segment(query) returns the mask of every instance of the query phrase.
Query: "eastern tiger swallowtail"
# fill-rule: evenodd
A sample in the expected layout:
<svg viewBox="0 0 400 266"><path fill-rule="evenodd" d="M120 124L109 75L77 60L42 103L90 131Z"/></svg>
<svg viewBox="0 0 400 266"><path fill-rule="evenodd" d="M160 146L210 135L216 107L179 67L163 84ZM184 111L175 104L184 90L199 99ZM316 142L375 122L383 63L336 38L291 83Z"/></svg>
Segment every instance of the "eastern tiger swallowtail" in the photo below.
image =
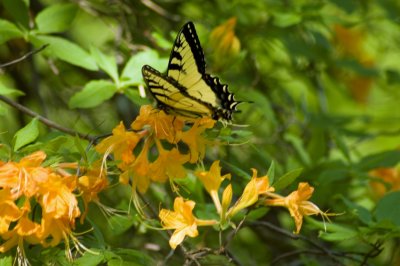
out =
<svg viewBox="0 0 400 266"><path fill-rule="evenodd" d="M233 93L229 92L227 84L221 84L218 78L211 76L204 71L206 66L202 49L193 22L188 22L183 27L177 36L173 47L171 53L166 74L161 73L148 65L143 66L142 70L142 74L149 90L157 102L159 108L170 114L193 118L208 116L215 120L221 120L230 121L232 118L232 113L236 111L236 106L241 102L235 101Z"/></svg>

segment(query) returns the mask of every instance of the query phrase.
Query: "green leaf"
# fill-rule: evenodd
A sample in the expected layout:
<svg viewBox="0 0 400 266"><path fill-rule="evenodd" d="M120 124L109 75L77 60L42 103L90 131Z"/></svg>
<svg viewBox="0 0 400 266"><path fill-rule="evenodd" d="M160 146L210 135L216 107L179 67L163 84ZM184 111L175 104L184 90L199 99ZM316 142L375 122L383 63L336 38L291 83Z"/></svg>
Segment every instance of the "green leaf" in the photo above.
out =
<svg viewBox="0 0 400 266"><path fill-rule="evenodd" d="M173 45L170 40L166 39L163 35L157 32L154 32L151 34L155 41L158 47L162 48L166 50L167 50L171 49L172 45Z"/></svg>
<svg viewBox="0 0 400 266"><path fill-rule="evenodd" d="M20 96L25 94L21 91L11 88L10 88L6 86L0 82L0 95L9 96Z"/></svg>
<svg viewBox="0 0 400 266"><path fill-rule="evenodd" d="M273 184L275 176L275 162L273 161L271 161L271 163L267 173L267 175L269 179L269 183L272 184Z"/></svg>
<svg viewBox="0 0 400 266"><path fill-rule="evenodd" d="M12 23L6 20L0 19L0 45L11 39L24 36L23 35L23 32L22 32Z"/></svg>
<svg viewBox="0 0 400 266"><path fill-rule="evenodd" d="M138 105L143 105L148 104L150 103L148 98L144 98L140 95L139 88L126 88L128 89L124 90L124 95L127 96L129 100L130 100L134 103Z"/></svg>
<svg viewBox="0 0 400 266"><path fill-rule="evenodd" d="M32 41L38 45L50 44L48 48L44 50L44 52L60 59L64 61L83 68L90 70L98 70L98 68L95 61L86 51L76 44L63 38L50 36L36 36L32 37Z"/></svg>
<svg viewBox="0 0 400 266"><path fill-rule="evenodd" d="M321 230L320 235L321 238L327 241L338 242L346 240L357 237L358 235L358 231L354 230L351 228L343 226L343 225L331 223L327 223L324 221L318 221L310 217L306 217L306 224L313 227L317 228Z"/></svg>
<svg viewBox="0 0 400 266"><path fill-rule="evenodd" d="M21 25L24 29L29 29L29 13L27 4L24 1L20 0L3 0L2 2L4 6L14 19L17 24Z"/></svg>
<svg viewBox="0 0 400 266"><path fill-rule="evenodd" d="M18 150L22 147L36 140L39 135L38 119L34 118L31 122L17 132L14 137L14 148L13 146L14 152Z"/></svg>
<svg viewBox="0 0 400 266"><path fill-rule="evenodd" d="M13 257L10 255L1 254L0 261L0 266L12 266L13 264Z"/></svg>
<svg viewBox="0 0 400 266"><path fill-rule="evenodd" d="M4 116L8 115L8 109L6 109L4 105L0 104L0 116L4 117Z"/></svg>
<svg viewBox="0 0 400 266"><path fill-rule="evenodd" d="M273 22L275 26L279 27L284 28L298 24L302 21L302 17L300 15L292 13L275 13L274 16L274 20Z"/></svg>
<svg viewBox="0 0 400 266"><path fill-rule="evenodd" d="M342 195L340 195L340 197L346 205L352 212L354 214L358 217L360 221L367 225L371 223L372 221L372 217L370 211L364 207L360 205L354 203L346 198Z"/></svg>
<svg viewBox="0 0 400 266"><path fill-rule="evenodd" d="M74 261L74 265L78 266L82 265L83 266L94 266L99 265L106 260L105 259L105 258L102 250L95 250L91 249L90 252L86 251L82 256L75 260Z"/></svg>
<svg viewBox="0 0 400 266"><path fill-rule="evenodd" d="M386 151L364 157L357 165L358 168L364 171L368 171L374 169L374 168L385 167L390 167L394 166L398 163L400 162L400 150L389 150L391 151Z"/></svg>
<svg viewBox="0 0 400 266"><path fill-rule="evenodd" d="M305 165L310 166L311 164L311 159L308 153L304 147L304 143L302 139L300 137L293 134L288 133L284 135L284 139L290 143L291 143L293 147L296 151L299 158Z"/></svg>
<svg viewBox="0 0 400 266"><path fill-rule="evenodd" d="M76 14L78 9L75 4L70 3L68 4L57 4L51 5L42 11L37 15L35 19L39 33L48 33L63 32L69 28Z"/></svg>
<svg viewBox="0 0 400 266"><path fill-rule="evenodd" d="M335 232L330 233L321 233L320 236L323 239L327 241L338 242L339 242L351 239L357 237L358 234L357 231L356 231L349 229L343 229L343 230Z"/></svg>
<svg viewBox="0 0 400 266"><path fill-rule="evenodd" d="M168 60L167 58L159 58L157 52L153 50L145 50L147 51L140 52L130 58L122 72L121 79L129 80L132 85L135 85L143 83L141 70L143 66L147 64L158 70L162 72L167 68Z"/></svg>
<svg viewBox="0 0 400 266"><path fill-rule="evenodd" d="M336 145L346 158L349 162L350 160L350 152L344 140L342 135L337 133L333 135Z"/></svg>
<svg viewBox="0 0 400 266"><path fill-rule="evenodd" d="M90 50L91 54L96 61L99 67L109 75L114 81L117 85L119 83L119 79L118 74L117 65L114 57L110 56L108 56L103 53L98 49L94 47L91 47Z"/></svg>
<svg viewBox="0 0 400 266"><path fill-rule="evenodd" d="M300 175L303 169L304 168L299 168L291 171L280 177L273 185L273 186L277 191L281 190L285 188L294 182Z"/></svg>
<svg viewBox="0 0 400 266"><path fill-rule="evenodd" d="M94 107L100 104L106 100L111 98L115 93L117 91L117 87L112 83L108 81L104 80L93 80L86 84L82 91L79 92L72 96L69 102L69 108L89 108Z"/></svg>
<svg viewBox="0 0 400 266"><path fill-rule="evenodd" d="M120 249L112 250L113 254L110 252L107 253L108 257L110 257L108 261L108 265L111 266L115 265L116 266L124 265L141 266L154 265L155 263L153 259L152 258L141 251L139 251L132 249L124 249Z"/></svg>
<svg viewBox="0 0 400 266"><path fill-rule="evenodd" d="M382 222L387 221L392 223L397 226L400 226L400 208L397 206L400 206L400 191L396 191L388 194L383 197L377 204L375 212L375 217L378 222Z"/></svg>

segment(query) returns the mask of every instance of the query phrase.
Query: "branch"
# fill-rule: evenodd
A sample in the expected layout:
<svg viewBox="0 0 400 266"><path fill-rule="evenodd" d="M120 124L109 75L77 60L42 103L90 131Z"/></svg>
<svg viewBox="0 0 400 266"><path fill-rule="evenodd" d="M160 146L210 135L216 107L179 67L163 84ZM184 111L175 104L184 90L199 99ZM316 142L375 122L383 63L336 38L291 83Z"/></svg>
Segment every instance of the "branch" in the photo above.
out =
<svg viewBox="0 0 400 266"><path fill-rule="evenodd" d="M10 62L3 64L0 65L0 69L1 68L15 64L20 62L35 54L40 52L45 49L45 48L49 46L49 44L45 44L39 48L31 51L25 54L21 57Z"/></svg>
<svg viewBox="0 0 400 266"><path fill-rule="evenodd" d="M53 128L65 133L73 136L77 136L83 139L85 139L89 141L93 141L97 139L96 137L86 134L84 134L80 133L68 128L66 128L48 119L20 104L2 95L0 95L0 100L4 102L22 112L32 117L37 117L40 122L51 128Z"/></svg>
<svg viewBox="0 0 400 266"><path fill-rule="evenodd" d="M276 226L271 223L264 221L255 221L251 222L248 222L248 224L257 226L261 226L266 227L280 234L292 239L297 240L302 240L308 243L312 246L316 248L333 260L333 261L339 265L343 265L339 259L328 249L323 246L304 236L295 234L283 229Z"/></svg>
<svg viewBox="0 0 400 266"><path fill-rule="evenodd" d="M162 16L173 21L179 21L180 17L178 15L172 14L167 11L161 7L150 0L141 0L142 4Z"/></svg>

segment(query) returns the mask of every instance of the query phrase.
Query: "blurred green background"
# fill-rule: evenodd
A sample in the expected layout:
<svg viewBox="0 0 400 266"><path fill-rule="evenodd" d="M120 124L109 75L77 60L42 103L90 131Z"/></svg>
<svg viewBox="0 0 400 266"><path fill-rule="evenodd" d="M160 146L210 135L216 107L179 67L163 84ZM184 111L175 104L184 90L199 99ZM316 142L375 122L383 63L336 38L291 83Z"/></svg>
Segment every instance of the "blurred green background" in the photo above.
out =
<svg viewBox="0 0 400 266"><path fill-rule="evenodd" d="M252 166L265 175L273 160L276 177L302 167L302 174L283 194L297 188L297 181L307 181L316 188L312 200L323 210L343 214L332 218L332 227L325 233L317 220L306 221L302 233L342 256L340 263L336 264L325 257L303 253L277 261L278 265L291 262L295 265L359 265L374 246L383 247L383 251L366 262L376 265L400 264L399 250L400 212L392 209L400 203L400 195L392 190L400 189L400 173L392 180L377 180L382 176L370 174L372 169L395 168L400 159L400 1L371 1L340 0L334 1L252 1L248 0L186 1L173 0L155 1L148 0L134 1L52 1L2 0L0 6L0 65L12 61L45 44L50 44L44 50L16 64L0 68L0 95L8 97L63 126L85 134L98 135L109 133L122 120L127 127L135 119L142 104L152 103L151 99L141 97L140 89L144 84L141 75L141 66L148 64L161 71L166 69L169 55L175 36L185 22L194 21L205 55L208 72L218 76L227 84L238 100L249 101L241 104L232 125L221 131L221 137L233 144L212 148L205 163L220 158L224 170L233 173L239 189L247 181L242 179ZM294 241L259 227L249 225L240 231L230 246L230 251L242 265L268 265L282 253L308 248L306 242ZM109 229L107 221L94 209L91 218L104 233L104 246L131 248L142 251L160 261L169 251L167 241L154 232L141 227L138 220L127 218L117 221L117 229ZM35 145L24 150L44 149L51 155L67 158L80 158L72 136L57 142L50 142L61 135L41 125L40 136ZM14 134L32 119L0 101L0 143L11 146ZM254 217L291 230L291 219L284 210L272 210ZM112 205L127 206L129 198L128 191L119 198L112 198L113 192L105 193L104 201ZM217 247L217 238L205 238L201 240L209 247ZM385 186L379 190L370 183L374 181ZM149 249L149 243L156 243L159 250ZM1 158L7 160L7 152L2 151ZM203 204L202 211L207 212L206 198ZM392 192L391 197L383 197L386 192ZM359 260L346 259L347 254ZM172 264L182 262L177 258Z"/></svg>

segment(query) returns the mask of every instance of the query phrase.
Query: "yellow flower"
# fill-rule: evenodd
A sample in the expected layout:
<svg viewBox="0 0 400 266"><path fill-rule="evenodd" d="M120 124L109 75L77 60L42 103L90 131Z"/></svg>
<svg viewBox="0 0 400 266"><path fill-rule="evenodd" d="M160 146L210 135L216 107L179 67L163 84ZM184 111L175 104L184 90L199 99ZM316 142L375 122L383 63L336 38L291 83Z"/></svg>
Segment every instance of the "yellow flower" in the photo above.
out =
<svg viewBox="0 0 400 266"><path fill-rule="evenodd" d="M156 109L149 105L146 105L141 107L139 116L134 120L130 127L135 130L142 130L146 126L150 127L152 133L154 133L157 139L164 139L171 143L177 143L180 139L177 137L182 130L184 125L184 121L179 117L174 116L166 114L164 111Z"/></svg>
<svg viewBox="0 0 400 266"><path fill-rule="evenodd" d="M163 149L161 145L157 145L159 153L158 158L150 165L150 169L149 173L151 176L151 181L164 182L169 178L182 178L186 177L186 171L183 166L188 160L189 155L183 155L175 148L169 151Z"/></svg>
<svg viewBox="0 0 400 266"><path fill-rule="evenodd" d="M1 189L0 192L0 234L2 234L8 231L11 222L17 221L20 217L21 217L22 213L18 207L14 202L14 199L10 191L11 190L7 188L5 189Z"/></svg>
<svg viewBox="0 0 400 266"><path fill-rule="evenodd" d="M37 192L37 183L46 182L48 176L52 171L48 168L44 168L39 165L45 160L46 154L42 151L38 151L21 159L20 162L8 162L0 166L0 187L5 188L10 188L12 193L15 198L17 198L22 195L29 197L34 196Z"/></svg>
<svg viewBox="0 0 400 266"><path fill-rule="evenodd" d="M124 183L128 180L132 179L132 189L138 189L142 193L146 192L150 184L150 163L148 160L148 153L149 145L148 141L146 141L142 150L132 165L129 166L127 171L120 175L120 182Z"/></svg>
<svg viewBox="0 0 400 266"><path fill-rule="evenodd" d="M250 181L246 186L242 194L242 195L232 208L230 208L227 214L229 217L233 217L239 211L252 205L257 202L260 194L265 194L265 193L274 191L274 188L269 186L269 181L268 176L261 177L257 177L257 170L252 167L253 175Z"/></svg>
<svg viewBox="0 0 400 266"><path fill-rule="evenodd" d="M47 215L57 219L61 217L65 217L72 220L80 216L80 211L78 207L78 203L76 197L72 192L76 187L76 178L73 176L67 177L63 177L55 173L51 173L46 183L40 184L40 187L38 201L40 203L44 215Z"/></svg>
<svg viewBox="0 0 400 266"><path fill-rule="evenodd" d="M98 193L104 190L108 187L108 181L106 175L106 169L101 169L101 162L95 162L90 170L87 171L84 176L79 177L78 182L79 190L81 194L83 201L85 210L81 217L81 223L84 220L88 211L88 204L93 201L98 203Z"/></svg>
<svg viewBox="0 0 400 266"><path fill-rule="evenodd" d="M189 130L183 132L181 138L183 142L187 144L190 150L190 163L196 163L204 158L206 147L206 145L212 142L208 140L202 135L206 129L211 128L215 125L216 121L208 117L204 117L196 120Z"/></svg>
<svg viewBox="0 0 400 266"><path fill-rule="evenodd" d="M285 197L276 194L270 193L267 195L274 197L274 199L267 199L264 203L268 206L281 206L289 209L290 214L294 219L296 227L295 233L299 233L302 226L303 216L315 215L320 214L325 218L327 214L323 213L316 205L308 200L312 195L314 190L315 189L305 182L301 182L298 186L298 189Z"/></svg>
<svg viewBox="0 0 400 266"><path fill-rule="evenodd" d="M134 132L130 132L126 130L122 122L112 130L113 135L107 138L102 141L96 146L96 150L100 153L109 153L112 151L115 160L120 162L118 166L121 170L125 170L127 166L133 162L135 158L133 151L136 146L141 139L140 135Z"/></svg>
<svg viewBox="0 0 400 266"><path fill-rule="evenodd" d="M226 178L230 179L231 178L230 174L225 175L221 177L221 168L219 165L219 160L213 162L211 166L209 171L196 172L196 175L200 180L203 184L206 190L210 195L213 200L213 201L218 213L221 213L221 204L219 198L218 191L223 180Z"/></svg>
<svg viewBox="0 0 400 266"><path fill-rule="evenodd" d="M196 237L198 234L197 226L205 226L212 225L218 222L214 220L202 220L198 219L194 216L192 212L196 202L190 201L184 201L184 199L180 197L176 197L174 203L174 211L172 211L165 209L160 210L159 216L163 228L169 230L175 230L172 235L170 239L169 243L172 249L175 249L184 239L186 235L190 237Z"/></svg>
<svg viewBox="0 0 400 266"><path fill-rule="evenodd" d="M24 242L32 244L36 244L40 242L39 231L40 233L40 225L34 222L28 218L28 214L29 214L31 210L29 201L25 201L23 206L21 208L21 218L19 218L14 228L10 231L5 232L1 235L4 240L6 240L0 247L0 252L2 253L6 252L15 246L17 246L22 251L24 247Z"/></svg>

